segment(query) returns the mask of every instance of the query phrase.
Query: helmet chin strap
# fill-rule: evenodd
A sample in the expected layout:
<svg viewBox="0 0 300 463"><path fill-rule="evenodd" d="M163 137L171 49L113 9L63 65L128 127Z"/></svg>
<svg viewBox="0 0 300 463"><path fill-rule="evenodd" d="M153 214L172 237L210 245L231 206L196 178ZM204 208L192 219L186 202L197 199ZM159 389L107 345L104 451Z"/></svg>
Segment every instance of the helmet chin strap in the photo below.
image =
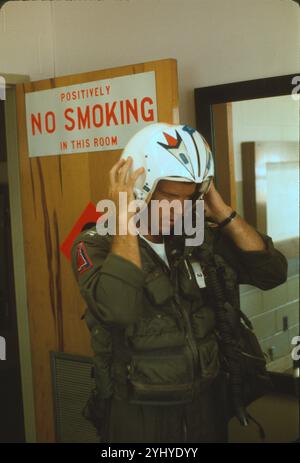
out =
<svg viewBox="0 0 300 463"><path fill-rule="evenodd" d="M193 205L192 206L194 209L196 202L196 200L199 199L200 195L200 192L201 184L198 184L197 182L196 186L196 190L192 198Z"/></svg>
<svg viewBox="0 0 300 463"><path fill-rule="evenodd" d="M133 188L135 199L138 200L143 199L143 192L138 188L134 187L134 190Z"/></svg>

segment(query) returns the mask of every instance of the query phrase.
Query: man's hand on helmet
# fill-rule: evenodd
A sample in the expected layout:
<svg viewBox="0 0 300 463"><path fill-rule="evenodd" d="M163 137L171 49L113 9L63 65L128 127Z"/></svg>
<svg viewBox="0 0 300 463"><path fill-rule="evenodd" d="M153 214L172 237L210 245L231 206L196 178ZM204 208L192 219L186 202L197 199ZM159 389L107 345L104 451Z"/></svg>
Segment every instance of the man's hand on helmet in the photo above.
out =
<svg viewBox="0 0 300 463"><path fill-rule="evenodd" d="M117 227L121 221L124 225L136 212L129 212L128 207L124 208L120 208L120 198L119 193L123 192L126 193L127 207L129 203L135 199L133 191L134 186L137 179L144 171L144 167L137 168L130 176L128 172L132 165L132 158L130 155L126 160L122 158L116 163L113 166L109 172L109 185L108 198L115 203L116 211Z"/></svg>
<svg viewBox="0 0 300 463"><path fill-rule="evenodd" d="M219 223L229 216L233 209L224 202L221 196L215 187L213 180L212 181L209 190L204 197L204 202L205 218L210 219L214 222Z"/></svg>

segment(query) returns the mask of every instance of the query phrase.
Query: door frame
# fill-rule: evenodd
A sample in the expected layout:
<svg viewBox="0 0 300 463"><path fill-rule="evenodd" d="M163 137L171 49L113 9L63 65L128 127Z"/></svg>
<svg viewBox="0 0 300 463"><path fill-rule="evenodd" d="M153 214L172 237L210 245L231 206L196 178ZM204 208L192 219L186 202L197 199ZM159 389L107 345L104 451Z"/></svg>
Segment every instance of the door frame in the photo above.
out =
<svg viewBox="0 0 300 463"><path fill-rule="evenodd" d="M7 74L2 74L0 71L0 76L5 78L5 83L6 97L5 104L5 120L6 134L8 178L9 192L15 192L9 195L12 246L14 273L18 339L19 347L20 368L22 393L22 398L24 419L25 439L27 443L31 443L36 442L36 435L34 402L32 369L31 350L28 315L24 245L21 203L20 174L18 148L18 132L16 102L16 84L31 81L28 75Z"/></svg>

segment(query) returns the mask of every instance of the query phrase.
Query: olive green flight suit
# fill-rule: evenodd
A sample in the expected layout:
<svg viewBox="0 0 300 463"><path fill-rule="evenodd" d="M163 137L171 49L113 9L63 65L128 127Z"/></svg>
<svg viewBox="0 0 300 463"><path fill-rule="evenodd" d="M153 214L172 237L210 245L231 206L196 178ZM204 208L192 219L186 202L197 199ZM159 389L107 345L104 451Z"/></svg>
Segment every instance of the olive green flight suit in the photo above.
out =
<svg viewBox="0 0 300 463"><path fill-rule="evenodd" d="M98 236L95 227L81 233L75 241L72 250L72 266L82 295L87 305L86 321L91 331L92 346L95 353L95 376L97 388L97 400L91 403L98 420L98 429L102 442L154 442L226 442L228 414L226 399L226 380L220 368L218 344L215 333L215 313L205 287L199 287L194 271L195 247L184 246L182 255L170 263L170 269L145 240L138 237L143 269L121 256L111 253L110 248L113 236ZM224 263L233 282L236 305L240 305L238 284L249 284L265 290L281 284L287 279L287 260L275 247L270 236L259 233L268 247L263 251L245 251L240 249L221 231L210 228L205 224L205 239L213 248L215 254Z"/></svg>

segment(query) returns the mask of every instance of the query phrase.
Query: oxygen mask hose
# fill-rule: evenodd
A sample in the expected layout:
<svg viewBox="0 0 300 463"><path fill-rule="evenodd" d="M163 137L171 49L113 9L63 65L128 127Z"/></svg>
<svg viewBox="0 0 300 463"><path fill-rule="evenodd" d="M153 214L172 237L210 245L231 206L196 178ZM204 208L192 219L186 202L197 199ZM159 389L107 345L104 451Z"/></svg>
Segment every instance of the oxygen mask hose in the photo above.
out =
<svg viewBox="0 0 300 463"><path fill-rule="evenodd" d="M216 327L219 333L220 341L227 366L229 374L229 384L235 413L240 423L244 426L249 425L248 415L243 403L243 392L242 380L235 336L229 317L229 313L226 309L226 299L223 293L223 289L219 280L213 254L207 245L204 242L199 249L199 255L204 274L208 292L212 303L216 309Z"/></svg>

